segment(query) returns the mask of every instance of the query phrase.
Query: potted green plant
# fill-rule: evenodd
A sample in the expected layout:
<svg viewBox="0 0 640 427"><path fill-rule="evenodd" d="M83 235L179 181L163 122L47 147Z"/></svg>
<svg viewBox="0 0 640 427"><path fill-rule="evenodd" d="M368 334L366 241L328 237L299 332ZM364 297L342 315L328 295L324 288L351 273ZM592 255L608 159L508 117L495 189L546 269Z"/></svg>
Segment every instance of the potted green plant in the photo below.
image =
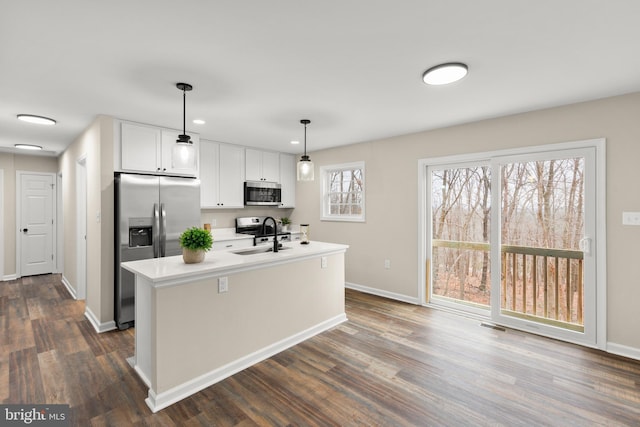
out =
<svg viewBox="0 0 640 427"><path fill-rule="evenodd" d="M184 231L179 237L179 243L183 250L183 261L188 264L202 262L205 256L205 252L212 248L213 238L211 232L198 227L193 227Z"/></svg>
<svg viewBox="0 0 640 427"><path fill-rule="evenodd" d="M289 227L291 223L290 219L287 217L282 217L280 220L280 222L282 226L282 231L284 232L288 231Z"/></svg>

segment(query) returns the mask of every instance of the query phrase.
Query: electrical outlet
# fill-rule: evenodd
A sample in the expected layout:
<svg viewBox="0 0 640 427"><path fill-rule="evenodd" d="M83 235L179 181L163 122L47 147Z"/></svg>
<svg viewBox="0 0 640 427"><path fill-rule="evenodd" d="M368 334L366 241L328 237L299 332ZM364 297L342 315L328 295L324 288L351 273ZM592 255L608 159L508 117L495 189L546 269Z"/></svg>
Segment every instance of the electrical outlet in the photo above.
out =
<svg viewBox="0 0 640 427"><path fill-rule="evenodd" d="M386 269L390 269L391 267L391 261L389 259L385 259L384 262L384 268Z"/></svg>
<svg viewBox="0 0 640 427"><path fill-rule="evenodd" d="M327 268L327 257L323 257L325 256L321 257L321 267L322 269Z"/></svg>
<svg viewBox="0 0 640 427"><path fill-rule="evenodd" d="M210 222L210 223L212 227L216 227L217 223L216 219L212 218Z"/></svg>
<svg viewBox="0 0 640 427"><path fill-rule="evenodd" d="M218 280L218 291L219 293L223 293L228 292L228 277L220 277Z"/></svg>

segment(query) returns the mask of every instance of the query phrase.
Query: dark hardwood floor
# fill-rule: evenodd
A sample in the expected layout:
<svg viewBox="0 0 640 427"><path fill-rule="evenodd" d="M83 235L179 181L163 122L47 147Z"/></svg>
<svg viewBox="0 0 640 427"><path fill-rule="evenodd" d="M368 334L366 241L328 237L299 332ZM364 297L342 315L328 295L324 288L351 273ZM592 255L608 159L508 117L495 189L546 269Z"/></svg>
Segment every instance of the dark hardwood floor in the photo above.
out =
<svg viewBox="0 0 640 427"><path fill-rule="evenodd" d="M479 321L347 290L347 313L349 321L208 388L154 415L144 403L147 390L125 359L133 354L133 330L97 334L83 315L84 303L72 300L56 274L0 283L0 403L69 403L73 426L253 426L257 425L424 426L541 426L640 425L640 362L515 331L500 331L479 326Z"/></svg>

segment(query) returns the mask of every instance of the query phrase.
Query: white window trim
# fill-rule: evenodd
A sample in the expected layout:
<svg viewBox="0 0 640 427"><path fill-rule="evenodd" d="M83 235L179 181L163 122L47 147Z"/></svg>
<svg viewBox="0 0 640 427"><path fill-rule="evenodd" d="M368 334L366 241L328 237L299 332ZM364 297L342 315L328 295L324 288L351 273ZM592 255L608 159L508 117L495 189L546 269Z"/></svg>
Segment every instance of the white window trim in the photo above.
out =
<svg viewBox="0 0 640 427"><path fill-rule="evenodd" d="M365 162L363 161L346 163L322 166L320 168L321 186L320 221L326 221L349 222L365 222L366 192L366 179ZM364 183L364 190L362 194L362 214L357 216L351 216L329 215L325 212L328 205L328 193L327 195L328 187L327 175L329 171L342 170L347 170L350 169L362 169L362 179Z"/></svg>

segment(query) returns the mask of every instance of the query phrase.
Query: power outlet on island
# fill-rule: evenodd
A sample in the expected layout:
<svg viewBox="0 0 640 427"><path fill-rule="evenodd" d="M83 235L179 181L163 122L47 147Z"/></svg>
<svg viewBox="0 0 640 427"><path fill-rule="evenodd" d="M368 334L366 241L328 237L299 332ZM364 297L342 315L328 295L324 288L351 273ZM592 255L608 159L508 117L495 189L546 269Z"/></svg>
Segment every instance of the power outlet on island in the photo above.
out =
<svg viewBox="0 0 640 427"><path fill-rule="evenodd" d="M321 268L323 269L327 268L327 257L323 256L322 258L321 256Z"/></svg>
<svg viewBox="0 0 640 427"><path fill-rule="evenodd" d="M228 277L220 277L218 280L218 291L219 293L223 293L228 292Z"/></svg>

